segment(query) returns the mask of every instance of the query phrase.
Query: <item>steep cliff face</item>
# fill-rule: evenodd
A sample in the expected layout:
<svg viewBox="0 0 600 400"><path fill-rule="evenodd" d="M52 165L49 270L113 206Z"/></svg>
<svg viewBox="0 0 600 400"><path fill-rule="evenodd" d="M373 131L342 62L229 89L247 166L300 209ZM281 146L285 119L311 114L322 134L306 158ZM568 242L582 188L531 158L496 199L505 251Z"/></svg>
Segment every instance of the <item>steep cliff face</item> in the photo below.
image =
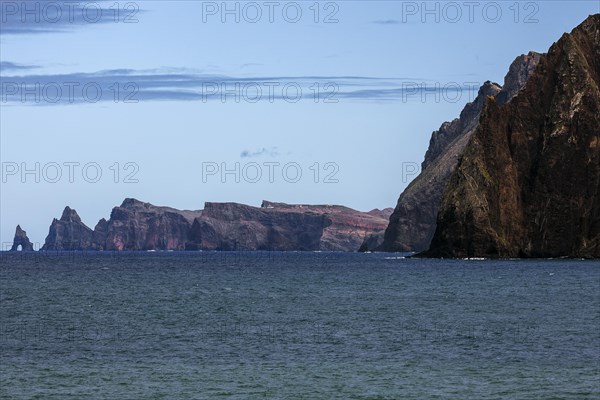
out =
<svg viewBox="0 0 600 400"><path fill-rule="evenodd" d="M450 122L443 123L439 130L432 133L429 148L425 156L420 175L414 179L400 196L396 207L390 218L390 222L382 238L376 235L368 238L362 246L360 250L405 251L423 251L429 247L436 228L436 221L444 191L472 134L478 125L480 116L488 97L496 97L501 104L507 102L521 89L539 62L540 54L532 52L519 56L513 61L505 78L503 87L488 81L481 86L474 101L466 105L458 118Z"/></svg>
<svg viewBox="0 0 600 400"><path fill-rule="evenodd" d="M324 205L317 206L309 205L292 205L264 201L260 208L234 203L206 203L202 215L193 222L188 249L233 250L287 250L314 251L318 250L339 251L357 251L365 236L385 227L387 223L386 211L364 213L344 207Z"/></svg>
<svg viewBox="0 0 600 400"><path fill-rule="evenodd" d="M297 212L266 207L260 208L234 203L206 203L201 217L196 219L191 231L189 248L195 248L211 250L318 250L324 227L329 223L323 215L307 212Z"/></svg>
<svg viewBox="0 0 600 400"><path fill-rule="evenodd" d="M285 211L299 213L306 213L318 215L323 215L326 219L319 245L317 250L330 251L357 251L366 237L383 230L387 226L387 222L392 211L389 207L382 210L375 209L365 213L354 210L347 207L335 205L291 205L280 203L273 203L264 201L261 207L272 207L278 212Z"/></svg>
<svg viewBox="0 0 600 400"><path fill-rule="evenodd" d="M476 125L482 108L488 96L495 96L502 90L498 84L487 81L480 88L476 97L473 102L468 103L461 112L460 117L450 122L444 122L438 130L433 132L430 141L429 147L425 155L425 158L422 164L422 170L426 169L441 156L446 153L448 148L458 137L462 136L473 129Z"/></svg>
<svg viewBox="0 0 600 400"><path fill-rule="evenodd" d="M97 244L100 248L105 249L108 247L106 241L108 236L108 232L109 226L108 221L102 217L96 225L93 232L93 242Z"/></svg>
<svg viewBox="0 0 600 400"><path fill-rule="evenodd" d="M596 14L554 44L527 81L526 86L510 101L502 106L497 99L488 99L477 128L470 140L445 192L430 250L426 254L431 256L456 257L600 257L600 52L600 14Z"/></svg>
<svg viewBox="0 0 600 400"><path fill-rule="evenodd" d="M109 221L99 221L96 230L96 240L104 238L104 249L109 250L134 250L138 249L151 250L167 249L172 250L184 250L193 218L200 215L200 211L177 210L169 207L159 207L133 199L125 199L120 207L113 208Z"/></svg>
<svg viewBox="0 0 600 400"><path fill-rule="evenodd" d="M526 55L522 55L516 58L510 66L507 74L504 79L504 83L501 92L496 97L497 102L500 104L504 104L511 100L524 86L532 74L539 63L542 54L534 52L530 52Z"/></svg>
<svg viewBox="0 0 600 400"><path fill-rule="evenodd" d="M75 210L67 206L64 210L60 219L54 219L49 229L49 233L41 250L75 250L102 249L94 243L93 235L93 231L83 223Z"/></svg>
<svg viewBox="0 0 600 400"><path fill-rule="evenodd" d="M234 203L205 203L205 210L191 211L156 206L133 199L125 199L121 206L113 208L109 221L101 218L93 231L83 224L75 211L67 207L60 220L53 221L43 250L282 250L303 251L308 250L357 251L365 237L386 228L391 209L375 210L365 213L341 206L323 205L292 205L264 201L260 208Z"/></svg>
<svg viewBox="0 0 600 400"><path fill-rule="evenodd" d="M435 223L443 191L451 174L455 167L477 120L486 97L496 95L500 90L499 86L487 81L480 89L476 100L465 107L460 118L448 123L444 123L439 131L433 132L429 150L422 165L422 171L418 177L413 180L401 195L384 235L382 250L389 251L418 251L427 249L435 230Z"/></svg>
<svg viewBox="0 0 600 400"><path fill-rule="evenodd" d="M10 251L15 251L19 250L20 245L22 251L33 251L34 249L33 245L27 236L26 231L22 230L21 225L17 225L15 234L12 247L11 247Z"/></svg>
<svg viewBox="0 0 600 400"><path fill-rule="evenodd" d="M380 211L372 211L368 213L362 213L345 207L337 206L328 206L320 210L328 219L328 225L324 228L319 250L336 251L358 251L365 238L377 232L383 231L387 225L392 210L387 209Z"/></svg>

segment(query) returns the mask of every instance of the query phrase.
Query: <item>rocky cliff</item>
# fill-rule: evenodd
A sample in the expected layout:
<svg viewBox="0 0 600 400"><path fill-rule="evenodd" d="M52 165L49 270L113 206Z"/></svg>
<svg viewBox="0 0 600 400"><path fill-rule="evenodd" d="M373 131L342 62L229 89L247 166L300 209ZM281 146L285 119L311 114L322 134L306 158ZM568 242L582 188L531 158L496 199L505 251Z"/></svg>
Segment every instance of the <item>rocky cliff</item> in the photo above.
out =
<svg viewBox="0 0 600 400"><path fill-rule="evenodd" d="M307 210L303 211L285 207L277 208L272 206L258 208L236 203L206 203L201 217L195 219L187 248L193 249L222 250L319 250L321 238L325 228L330 222L325 215Z"/></svg>
<svg viewBox="0 0 600 400"><path fill-rule="evenodd" d="M432 133L428 150L423 161L420 175L415 178L400 196L383 237L369 237L360 250L407 251L422 251L428 248L436 228L436 220L444 191L470 138L478 124L480 115L488 97L495 97L499 103L506 103L521 89L539 62L540 54L532 52L519 56L513 61L505 78L503 87L488 81L481 86L474 101L466 105L457 119L442 124L439 130Z"/></svg>
<svg viewBox="0 0 600 400"><path fill-rule="evenodd" d="M487 99L477 128L471 137L445 191L437 222L437 228L427 255L441 257L600 257L600 29L600 14L591 16L569 34L564 34L542 58L524 88L504 105L498 97Z"/></svg>
<svg viewBox="0 0 600 400"><path fill-rule="evenodd" d="M201 215L201 211L195 211L179 210L168 207L159 207L133 199L125 199L121 206L113 208L110 218L107 222L100 221L97 226L100 238L104 237L104 249L109 250L159 250L163 249L184 250L188 238L188 234L194 218Z"/></svg>
<svg viewBox="0 0 600 400"><path fill-rule="evenodd" d="M11 247L10 251L15 251L19 250L20 245L22 251L33 251L34 249L33 245L27 236L26 231L22 230L21 225L17 225L14 238L12 247Z"/></svg>
<svg viewBox="0 0 600 400"><path fill-rule="evenodd" d="M93 231L83 224L75 211L67 207L60 220L53 221L43 250L262 250L311 250L356 251L366 236L385 229L391 209L375 210L365 213L341 206L327 205L293 205L264 201L260 208L234 203L206 203L204 210L190 211L156 206L133 199L125 199L121 206L113 208L109 220L101 219Z"/></svg>
<svg viewBox="0 0 600 400"><path fill-rule="evenodd" d="M286 251L290 250L307 251L357 251L365 237L385 228L391 209L375 210L365 213L345 207L333 205L294 205L264 201L260 208L234 203L206 203L201 216L194 219L186 249L229 250L271 250Z"/></svg>
<svg viewBox="0 0 600 400"><path fill-rule="evenodd" d="M90 228L83 223L76 211L67 206L64 210L60 219L54 219L49 229L49 233L41 250L84 250L91 249L98 250L102 248L95 243L93 232Z"/></svg>

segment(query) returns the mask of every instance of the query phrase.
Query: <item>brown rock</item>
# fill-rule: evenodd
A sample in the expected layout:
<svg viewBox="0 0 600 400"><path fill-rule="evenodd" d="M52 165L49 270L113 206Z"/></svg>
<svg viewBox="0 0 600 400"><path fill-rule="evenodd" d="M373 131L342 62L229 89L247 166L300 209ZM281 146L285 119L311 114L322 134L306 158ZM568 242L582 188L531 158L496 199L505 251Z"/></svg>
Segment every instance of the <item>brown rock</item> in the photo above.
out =
<svg viewBox="0 0 600 400"><path fill-rule="evenodd" d="M22 251L34 251L33 245L30 241L25 231L21 229L20 225L17 225L15 234L12 247L11 247L10 251L18 251L20 245Z"/></svg>
<svg viewBox="0 0 600 400"><path fill-rule="evenodd" d="M437 223L437 228L428 255L442 257L600 257L600 150L597 146L600 134L600 13L590 17L569 34L564 34L542 59L525 86L508 104L502 105L495 99L489 99L480 119L480 124L471 138L445 192Z"/></svg>
<svg viewBox="0 0 600 400"><path fill-rule="evenodd" d="M495 97L500 104L510 100L525 84L537 65L541 55L537 53L531 52L520 56L513 61L505 78L503 87L488 81L481 86L474 101L465 106L458 119L443 123L438 131L433 132L420 175L412 181L401 195L384 235L383 242L374 237L362 246L362 250L399 251L422 251L428 248L436 228L436 222L444 191L472 134L478 126L480 115L488 97Z"/></svg>
<svg viewBox="0 0 600 400"><path fill-rule="evenodd" d="M110 219L106 221L100 220L96 227L96 241L102 240L104 249L109 250L185 250L185 244L188 240L188 234L194 218L201 215L201 211L178 210L173 208L156 206L130 198L124 200L121 206L113 208Z"/></svg>
<svg viewBox="0 0 600 400"><path fill-rule="evenodd" d="M273 250L284 251L288 250L303 251L357 251L365 237L384 228L387 224L386 211L363 213L346 207L331 205L293 205L263 201L261 208L234 203L206 203L202 215L194 220L187 249L230 250Z"/></svg>
<svg viewBox="0 0 600 400"><path fill-rule="evenodd" d="M49 233L41 250L78 250L101 249L94 243L93 236L93 231L83 223L75 210L67 206L64 210L60 219L54 219L49 229Z"/></svg>

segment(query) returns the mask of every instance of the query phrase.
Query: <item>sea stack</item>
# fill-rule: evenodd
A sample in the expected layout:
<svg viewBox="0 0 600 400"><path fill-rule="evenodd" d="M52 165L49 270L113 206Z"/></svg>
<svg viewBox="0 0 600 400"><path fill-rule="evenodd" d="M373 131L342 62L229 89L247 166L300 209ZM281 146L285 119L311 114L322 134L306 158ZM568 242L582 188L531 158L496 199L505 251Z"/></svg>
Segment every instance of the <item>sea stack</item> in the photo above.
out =
<svg viewBox="0 0 600 400"><path fill-rule="evenodd" d="M30 241L25 231L18 225L17 225L14 238L12 247L11 247L10 251L18 251L20 245L22 251L33 251L34 249L33 245Z"/></svg>

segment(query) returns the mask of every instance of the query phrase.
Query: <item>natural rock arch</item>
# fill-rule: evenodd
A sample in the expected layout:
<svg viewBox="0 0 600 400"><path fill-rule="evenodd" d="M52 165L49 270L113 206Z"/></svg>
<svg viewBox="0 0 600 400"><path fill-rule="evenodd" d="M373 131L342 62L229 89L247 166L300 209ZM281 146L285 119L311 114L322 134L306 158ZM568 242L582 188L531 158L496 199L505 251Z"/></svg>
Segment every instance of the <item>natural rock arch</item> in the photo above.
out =
<svg viewBox="0 0 600 400"><path fill-rule="evenodd" d="M30 241L25 231L21 229L20 225L17 225L15 234L12 247L11 247L10 251L33 251L33 245Z"/></svg>

